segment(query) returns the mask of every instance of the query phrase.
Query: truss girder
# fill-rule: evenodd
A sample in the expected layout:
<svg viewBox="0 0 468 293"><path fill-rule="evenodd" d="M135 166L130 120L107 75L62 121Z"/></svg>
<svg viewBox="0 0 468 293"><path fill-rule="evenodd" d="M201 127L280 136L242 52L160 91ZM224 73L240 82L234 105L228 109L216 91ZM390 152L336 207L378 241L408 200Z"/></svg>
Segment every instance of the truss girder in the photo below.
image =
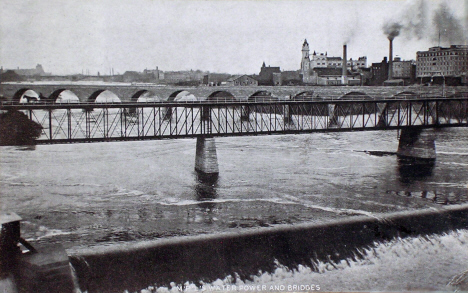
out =
<svg viewBox="0 0 468 293"><path fill-rule="evenodd" d="M142 103L111 104L37 105L33 104L9 106L1 105L0 110L20 110L31 119L43 127L41 137L37 140L47 143L61 142L177 138L204 136L221 136L310 132L395 129L406 127L425 127L460 126L468 124L468 98L454 99L442 98L438 99L414 100L339 101L261 102L213 103L188 102L184 103Z"/></svg>

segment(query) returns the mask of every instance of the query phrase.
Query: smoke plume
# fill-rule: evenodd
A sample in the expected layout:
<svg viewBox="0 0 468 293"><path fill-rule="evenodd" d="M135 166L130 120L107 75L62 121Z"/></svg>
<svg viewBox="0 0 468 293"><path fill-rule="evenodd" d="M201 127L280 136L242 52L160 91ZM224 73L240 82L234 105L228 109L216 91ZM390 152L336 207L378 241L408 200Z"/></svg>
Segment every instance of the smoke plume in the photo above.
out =
<svg viewBox="0 0 468 293"><path fill-rule="evenodd" d="M402 29L403 25L397 22L389 22L391 23L386 23L383 28L384 32L387 36L389 40L393 40L394 38L400 34L400 30Z"/></svg>
<svg viewBox="0 0 468 293"><path fill-rule="evenodd" d="M404 33L406 37L410 38L415 37L419 40L427 37L428 31L430 29L430 25L428 20L429 10L427 3L428 2L423 0L419 0L413 2L409 4L402 18L406 22L404 26Z"/></svg>
<svg viewBox="0 0 468 293"><path fill-rule="evenodd" d="M444 43L453 44L462 44L466 41L466 37L463 30L463 27L459 19L456 18L450 10L446 3L441 3L439 7L435 12L433 18L433 22L435 29L435 31L432 37L433 41L439 40Z"/></svg>
<svg viewBox="0 0 468 293"><path fill-rule="evenodd" d="M383 33L391 40L401 34L408 39L424 39L431 40L436 45L440 41L441 45L461 44L465 44L468 38L463 26L461 20L457 18L446 2L441 2L437 8L431 8L429 4L434 2L426 0L414 0L406 3L402 14L398 16L397 20L387 21L383 26Z"/></svg>

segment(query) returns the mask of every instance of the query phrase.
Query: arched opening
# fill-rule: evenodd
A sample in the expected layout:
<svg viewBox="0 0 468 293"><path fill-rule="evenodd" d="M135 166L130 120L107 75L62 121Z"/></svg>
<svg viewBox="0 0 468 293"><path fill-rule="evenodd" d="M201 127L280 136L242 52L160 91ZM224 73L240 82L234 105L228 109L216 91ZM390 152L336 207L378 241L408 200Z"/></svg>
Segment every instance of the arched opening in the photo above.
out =
<svg viewBox="0 0 468 293"><path fill-rule="evenodd" d="M174 101L197 101L197 100L196 96L185 90L181 90L174 92L169 96L168 100L169 102Z"/></svg>
<svg viewBox="0 0 468 293"><path fill-rule="evenodd" d="M230 92L226 91L216 91L212 93L207 97L206 101L213 102L221 103L226 102L235 102L236 100L235 98ZM201 111L200 115L201 119L207 121L211 120L211 116L210 109L213 108L217 108L217 106L203 106L200 109Z"/></svg>
<svg viewBox="0 0 468 293"><path fill-rule="evenodd" d="M34 103L40 101L40 95L36 92L33 90L25 88L19 90L14 94L13 98L13 102L22 103Z"/></svg>
<svg viewBox="0 0 468 293"><path fill-rule="evenodd" d="M376 112L374 104L362 103L338 103L336 104L331 104L329 107L329 120L330 125L339 125L342 123L346 125L350 125L361 126L362 122L362 119L358 119L359 115L364 115L364 120L370 116L367 116ZM351 101L370 101L375 99L363 92L352 91L340 97L340 100Z"/></svg>
<svg viewBox="0 0 468 293"><path fill-rule="evenodd" d="M88 98L88 102L93 103L120 103L121 101L119 97L115 94L112 92L108 90L99 90L95 92Z"/></svg>
<svg viewBox="0 0 468 293"><path fill-rule="evenodd" d="M271 92L265 91L257 91L248 98L248 101L251 102L260 102L277 101L278 99L277 97L273 96Z"/></svg>
<svg viewBox="0 0 468 293"><path fill-rule="evenodd" d="M292 105L294 112L302 115L319 116L328 116L329 110L327 104L313 104L315 105L307 104L303 105L299 104L300 105ZM301 101L323 101L323 99L316 95L314 95L314 91L304 91L295 95L291 100L292 101L300 102Z"/></svg>
<svg viewBox="0 0 468 293"><path fill-rule="evenodd" d="M373 100L375 99L363 92L357 92L353 91L354 92L352 92L347 93L339 98L342 100Z"/></svg>
<svg viewBox="0 0 468 293"><path fill-rule="evenodd" d="M179 90L174 92L168 97L168 102L176 102L193 101L197 101L197 99L194 95L187 91L183 90ZM175 110L171 107L167 107L166 109L165 107L164 118L165 120L169 120L172 118L173 110Z"/></svg>
<svg viewBox="0 0 468 293"><path fill-rule="evenodd" d="M237 100L235 98L230 92L226 91L216 91L212 93L207 97L207 101L222 102L233 102Z"/></svg>
<svg viewBox="0 0 468 293"><path fill-rule="evenodd" d="M275 105L271 105L268 104L264 105L246 106L249 108L245 108L249 114L252 111L258 113L262 113L269 114L267 113L275 114L279 114L283 113L283 111L282 107ZM270 92L262 90L263 91L258 91L251 95L248 99L249 102L274 102L280 100Z"/></svg>
<svg viewBox="0 0 468 293"><path fill-rule="evenodd" d="M314 96L314 91L304 91L295 95L292 99L292 100L297 101L302 101L315 99L318 100L321 98L315 97Z"/></svg>
<svg viewBox="0 0 468 293"><path fill-rule="evenodd" d="M59 103L79 103L80 101L78 97L75 93L70 90L64 89L58 89L51 94L48 99L52 102Z"/></svg>
<svg viewBox="0 0 468 293"><path fill-rule="evenodd" d="M141 90L137 92L131 97L131 102L144 102L142 103L149 102L158 102L162 100L154 93L150 91L146 90Z"/></svg>

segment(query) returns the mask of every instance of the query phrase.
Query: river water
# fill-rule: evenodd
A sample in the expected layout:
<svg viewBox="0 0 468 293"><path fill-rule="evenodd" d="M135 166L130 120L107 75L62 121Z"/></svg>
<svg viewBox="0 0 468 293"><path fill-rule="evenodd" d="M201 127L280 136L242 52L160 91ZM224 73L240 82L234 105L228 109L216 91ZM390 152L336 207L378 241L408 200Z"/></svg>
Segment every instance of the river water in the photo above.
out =
<svg viewBox="0 0 468 293"><path fill-rule="evenodd" d="M195 139L81 144L41 145L34 147L0 147L0 159L1 209L15 212L23 218L21 235L32 242L61 243L71 252L94 246L188 235L194 235L270 227L280 224L312 222L379 213L420 209L468 202L468 128L431 130L436 136L437 159L434 166L404 166L393 154L398 148L398 131L380 131L246 137L216 138L220 174L217 182L200 182L194 170L195 152Z"/></svg>

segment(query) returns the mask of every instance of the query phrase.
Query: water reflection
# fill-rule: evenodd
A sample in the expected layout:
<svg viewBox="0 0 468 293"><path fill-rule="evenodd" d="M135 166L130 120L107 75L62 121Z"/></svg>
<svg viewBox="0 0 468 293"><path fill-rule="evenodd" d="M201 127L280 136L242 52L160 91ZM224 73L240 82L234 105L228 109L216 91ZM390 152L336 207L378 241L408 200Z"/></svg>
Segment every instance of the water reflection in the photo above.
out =
<svg viewBox="0 0 468 293"><path fill-rule="evenodd" d="M214 222L216 217L215 212L216 204L210 200L218 198L217 189L216 191L218 180L218 174L208 174L197 172L197 182L194 188L196 200L201 202L197 204L201 211L203 215L203 223L210 224Z"/></svg>
<svg viewBox="0 0 468 293"><path fill-rule="evenodd" d="M16 146L16 149L20 151L32 151L36 150L36 145L23 145L21 146Z"/></svg>
<svg viewBox="0 0 468 293"><path fill-rule="evenodd" d="M195 187L195 192L196 200L201 201L203 201L207 199L214 199L218 197L216 189L218 181L218 174L208 174L200 172L197 172L196 177L197 177L197 181Z"/></svg>
<svg viewBox="0 0 468 293"><path fill-rule="evenodd" d="M398 169L399 179L402 183L409 184L418 181L423 180L431 176L435 165L435 159L426 159L403 157L398 157L397 162L398 160Z"/></svg>

